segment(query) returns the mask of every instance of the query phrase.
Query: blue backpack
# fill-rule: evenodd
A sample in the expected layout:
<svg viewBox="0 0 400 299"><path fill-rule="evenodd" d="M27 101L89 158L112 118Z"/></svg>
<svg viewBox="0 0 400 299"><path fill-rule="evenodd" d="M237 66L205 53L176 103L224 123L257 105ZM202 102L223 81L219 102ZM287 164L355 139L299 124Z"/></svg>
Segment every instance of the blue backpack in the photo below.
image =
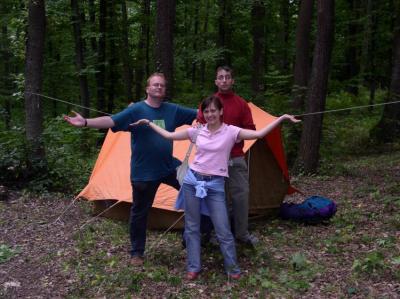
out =
<svg viewBox="0 0 400 299"><path fill-rule="evenodd" d="M282 203L281 205L279 214L282 219L292 220L309 224L315 224L323 222L330 219L331 217L335 215L337 208L336 203L330 199L325 198L320 196L311 196L301 203L297 204L291 203Z"/></svg>

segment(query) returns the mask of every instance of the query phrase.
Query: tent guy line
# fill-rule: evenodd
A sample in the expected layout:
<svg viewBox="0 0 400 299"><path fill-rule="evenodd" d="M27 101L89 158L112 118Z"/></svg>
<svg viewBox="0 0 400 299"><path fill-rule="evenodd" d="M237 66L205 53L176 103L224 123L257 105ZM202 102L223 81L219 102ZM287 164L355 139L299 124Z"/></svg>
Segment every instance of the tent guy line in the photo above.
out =
<svg viewBox="0 0 400 299"><path fill-rule="evenodd" d="M52 97L37 93L30 92L26 92L26 93L39 96L45 98L71 105L85 109L96 112L101 113L105 115L111 116L113 114L108 113L98 110L91 108L86 107L82 105L77 104L63 100L56 98Z"/></svg>
<svg viewBox="0 0 400 299"><path fill-rule="evenodd" d="M293 116L297 117L301 117L315 115L328 113L345 111L349 110L366 108L370 107L386 105L400 103L400 101L390 101L392 102L388 102L373 104L359 106L355 106L344 108L328 110L307 113L295 115ZM26 93L39 96L45 98L60 102L85 109L96 112L101 113L105 115L111 116L112 114L91 108L86 107L82 105L77 104L67 101L56 98L41 94L37 93L30 92L26 92Z"/></svg>
<svg viewBox="0 0 400 299"><path fill-rule="evenodd" d="M400 101L391 101L393 102L388 102L373 104L368 105L356 106L345 108L329 110L321 111L317 112L313 112L297 115L293 115L296 117L300 117L314 115L328 113L344 111L349 110L365 108L377 106L388 105L393 104L400 103Z"/></svg>

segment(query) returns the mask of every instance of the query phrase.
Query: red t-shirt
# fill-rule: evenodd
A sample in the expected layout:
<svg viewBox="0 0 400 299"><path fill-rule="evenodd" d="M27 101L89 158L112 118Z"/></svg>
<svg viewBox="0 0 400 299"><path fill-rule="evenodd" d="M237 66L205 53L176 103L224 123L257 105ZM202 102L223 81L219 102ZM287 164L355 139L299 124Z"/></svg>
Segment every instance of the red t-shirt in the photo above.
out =
<svg viewBox="0 0 400 299"><path fill-rule="evenodd" d="M219 97L222 101L223 107L223 122L229 125L233 125L241 128L255 130L255 125L252 118L251 111L246 101L242 98L233 92L223 93L217 92L215 95ZM244 156L243 148L244 144L243 141L239 143L236 143L232 149L231 153L231 157L235 157ZM199 108L198 113L198 121L205 124L205 120L201 111Z"/></svg>

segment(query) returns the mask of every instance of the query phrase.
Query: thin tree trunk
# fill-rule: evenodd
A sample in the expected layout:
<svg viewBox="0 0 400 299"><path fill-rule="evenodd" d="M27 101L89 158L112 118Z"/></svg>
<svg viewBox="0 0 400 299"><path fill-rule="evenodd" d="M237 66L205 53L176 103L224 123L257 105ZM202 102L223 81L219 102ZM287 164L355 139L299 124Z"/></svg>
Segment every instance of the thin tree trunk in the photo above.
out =
<svg viewBox="0 0 400 299"><path fill-rule="evenodd" d="M218 48L223 49L223 55L217 62L217 66L226 65L231 65L231 56L230 52L231 44L231 28L230 24L231 16L231 5L230 0L219 0L218 3L219 7L218 24L218 37L217 44Z"/></svg>
<svg viewBox="0 0 400 299"><path fill-rule="evenodd" d="M76 65L79 76L80 94L81 101L81 105L84 107L90 108L90 104L88 82L87 77L84 71L86 67L85 58L85 46L83 38L82 40L81 26L85 17L81 14L78 0L71 0L72 15L71 17L73 25L74 39L75 45ZM89 117L89 109L82 109L82 113L85 118Z"/></svg>
<svg viewBox="0 0 400 299"><path fill-rule="evenodd" d="M106 30L107 22L106 24L107 16L107 0L100 0L99 30L100 36L98 41L97 54L97 58L98 58L96 67L97 69L96 75L97 87L97 110L101 111L105 111L105 74L106 68L105 70L106 58Z"/></svg>
<svg viewBox="0 0 400 299"><path fill-rule="evenodd" d="M149 58L148 54L149 32L150 8L150 0L146 0L142 2L141 11L141 27L139 39L137 49L137 53L135 69L135 101L143 97L143 82L144 74L148 75L149 69L148 71Z"/></svg>
<svg viewBox="0 0 400 299"><path fill-rule="evenodd" d="M96 8L95 10L94 0L90 0L88 1L89 7L89 17L90 25L92 33L97 32L96 19L95 14ZM90 43L93 53L96 53L97 51L97 43L95 35L93 33L93 35L90 39Z"/></svg>
<svg viewBox="0 0 400 299"><path fill-rule="evenodd" d="M156 62L157 70L162 72L166 77L168 84L166 92L166 97L170 99L173 95L174 87L174 63L173 40L174 27L175 23L176 1L174 0L157 0L157 10L156 33L156 45L155 49L156 55Z"/></svg>
<svg viewBox="0 0 400 299"><path fill-rule="evenodd" d="M128 101L133 101L133 95L132 91L133 79L132 66L130 54L128 27L126 1L122 0L121 3L122 25L122 41L123 49L122 53L123 73L125 92L125 96Z"/></svg>
<svg viewBox="0 0 400 299"><path fill-rule="evenodd" d="M396 139L400 139L400 103L385 106L383 112L381 119L377 126L372 133L373 133L379 142L391 142ZM395 4L395 16L396 16L393 35L393 57L391 81L389 93L388 97L388 101L400 101L400 4Z"/></svg>
<svg viewBox="0 0 400 299"><path fill-rule="evenodd" d="M318 1L317 8L318 8L317 25L317 36L312 67L312 71L308 95L308 100L306 103L306 112L310 113L324 110L325 106L331 54L333 43L334 19L334 0L325 0L323 1ZM321 139L323 114L309 116L304 118L303 127L298 158L296 165L296 169L303 168L305 173L311 173L317 170L319 162L319 151Z"/></svg>
<svg viewBox="0 0 400 299"><path fill-rule="evenodd" d="M199 28L199 2L196 2L195 7L194 25L194 29L193 36L196 38L193 38L193 49L194 53L197 53L198 49L197 43L197 39ZM198 62L194 61L192 63L192 84L193 88L196 82L196 75L197 63Z"/></svg>
<svg viewBox="0 0 400 299"><path fill-rule="evenodd" d="M28 169L28 177L36 172L45 169L46 165L45 154L42 137L43 127L42 108L42 104L39 96L31 94L34 93L41 93L43 78L43 64L44 56L45 34L46 21L45 12L45 4L44 0L30 0L28 12L28 28L26 50L25 79L25 104L26 136L28 147L27 157Z"/></svg>
<svg viewBox="0 0 400 299"><path fill-rule="evenodd" d="M361 56L365 57L363 66L362 74L365 74L365 79L368 85L369 89L369 104L370 105L369 111L372 111L374 107L372 106L375 102L376 80L376 74L375 76L376 68L375 56L376 46L376 34L377 26L376 13L373 0L367 0L367 19L365 31L366 32L365 43L363 49L366 52Z"/></svg>
<svg viewBox="0 0 400 299"><path fill-rule="evenodd" d="M206 5L204 18L203 35L202 41L203 45L206 45L207 43L208 25L209 17L209 13L210 1L208 0L206 0ZM200 70L200 80L201 88L204 88L205 83L206 63L204 59L201 61Z"/></svg>
<svg viewBox="0 0 400 299"><path fill-rule="evenodd" d="M264 55L265 47L265 6L263 0L254 0L252 4L251 15L252 33L253 43L252 72L251 76L252 78L251 82L252 92L253 97L256 103L258 102L257 98L261 95L263 95L264 89L264 63L265 53Z"/></svg>
<svg viewBox="0 0 400 299"><path fill-rule="evenodd" d="M348 81L346 87L346 91L354 95L358 95L358 81L356 77L359 72L358 53L359 51L357 45L358 31L359 9L358 0L348 0L349 4L349 8L353 17L349 20L347 36L347 44L345 53L346 61L345 67L344 74L343 78Z"/></svg>
<svg viewBox="0 0 400 299"><path fill-rule="evenodd" d="M300 5L299 14L297 22L296 35L296 54L294 70L294 82L292 90L292 98L293 96L292 106L295 111L300 111L304 109L304 105L308 82L310 74L310 36L313 12L314 0L301 0Z"/></svg>
<svg viewBox="0 0 400 299"><path fill-rule="evenodd" d="M110 54L110 58L108 62L109 66L108 71L109 76L107 81L109 82L108 89L107 113L112 113L114 106L115 88L116 82L116 78L115 69L117 62L117 50L115 44L115 39L114 24L118 22L115 16L115 6L114 1L110 1L109 12L109 31L110 33L109 37L109 41L110 49L109 47Z"/></svg>
<svg viewBox="0 0 400 299"><path fill-rule="evenodd" d="M3 81L5 90L4 95L4 106L5 116L4 114L5 129L8 130L11 128L11 97L12 91L11 72L10 64L11 54L9 46L8 31L7 24L2 24L2 44L1 55L3 62L4 68ZM4 4L0 4L1 7Z"/></svg>
<svg viewBox="0 0 400 299"><path fill-rule="evenodd" d="M280 12L281 20L282 24L281 35L282 48L280 49L281 59L281 68L284 74L290 73L289 72L289 60L288 56L289 42L290 22L289 1L290 0L281 0Z"/></svg>

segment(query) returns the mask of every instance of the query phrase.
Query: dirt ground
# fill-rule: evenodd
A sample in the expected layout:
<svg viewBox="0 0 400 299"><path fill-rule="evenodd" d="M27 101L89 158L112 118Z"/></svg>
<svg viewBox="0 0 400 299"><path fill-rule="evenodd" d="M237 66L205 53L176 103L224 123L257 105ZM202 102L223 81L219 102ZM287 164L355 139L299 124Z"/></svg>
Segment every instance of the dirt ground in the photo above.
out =
<svg viewBox="0 0 400 299"><path fill-rule="evenodd" d="M303 177L294 179L295 185L309 194L322 194L337 201L338 209L335 221L329 225L305 226L289 224L280 220L272 220L267 230L261 219L252 224L252 229L269 250L272 259L277 263L299 251L305 252L309 260L317 265L323 261L319 273L315 275L307 289L302 291L290 290L279 297L280 287L272 287L271 298L400 298L400 215L400 165L390 165L385 168L375 167L371 169L367 163L350 169L343 174L327 177ZM6 258L0 255L0 298L54 298L79 297L75 289L80 288L82 297L113 298L113 295L105 295L100 291L92 293L89 286L84 286L88 281L70 266L79 258L77 232L80 225L92 218L88 203L78 202L62 214L71 203L71 199L58 195L47 194L40 199L11 190L7 201L0 201L0 246L5 245L12 250L12 257ZM141 289L131 297L179 297L182 286L178 284L168 288L170 293L165 292L165 285L150 279L144 281ZM251 296L268 297L265 293L257 292L257 282L249 290L253 273L259 273L257 263L246 257L241 260L241 266L247 274L246 283L237 286L236 294L245 298L248 291ZM199 289L203 289L202 294L196 293L199 297L227 297L226 289L219 290L205 282L199 282ZM127 262L128 240L127 235L125 245L114 247L122 265ZM170 269L179 276L184 268L184 259ZM385 256L379 260L368 254L374 251L381 251ZM100 237L96 241L98 246L113 247ZM285 241L280 241L278 232L285 232ZM353 263L357 258L359 265ZM110 289L103 292L110 294ZM258 261L263 258L258 256Z"/></svg>

